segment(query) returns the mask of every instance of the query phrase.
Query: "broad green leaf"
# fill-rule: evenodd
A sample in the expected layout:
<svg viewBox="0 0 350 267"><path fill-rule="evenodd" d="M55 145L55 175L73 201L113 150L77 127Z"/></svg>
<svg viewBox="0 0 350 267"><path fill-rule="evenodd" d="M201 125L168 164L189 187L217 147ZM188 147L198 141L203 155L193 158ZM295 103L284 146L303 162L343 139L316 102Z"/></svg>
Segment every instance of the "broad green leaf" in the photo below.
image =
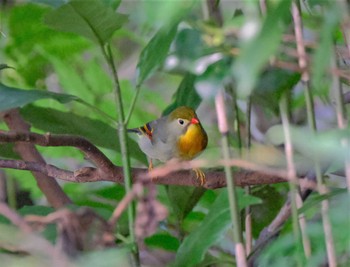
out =
<svg viewBox="0 0 350 267"><path fill-rule="evenodd" d="M200 1L196 0L187 0L165 1L156 1L142 0L137 3L136 7L140 17L145 20L144 24L145 23L150 25L155 28L160 27L165 27L170 25L182 18L183 18L197 7L200 8Z"/></svg>
<svg viewBox="0 0 350 267"><path fill-rule="evenodd" d="M30 0L30 2L41 4L48 5L56 8L60 6L61 6L67 2L64 0Z"/></svg>
<svg viewBox="0 0 350 267"><path fill-rule="evenodd" d="M46 15L45 20L46 24L58 30L62 31L75 33L83 36L103 46L110 39L114 32L120 28L127 19L126 15L115 13L112 9L105 5L100 1L95 0L91 1L77 0L73 0Z"/></svg>
<svg viewBox="0 0 350 267"><path fill-rule="evenodd" d="M333 243L335 248L336 258L339 259L349 251L349 245L350 231L346 230L349 228L350 221L349 204L349 196L344 192L331 199L328 214L330 218ZM296 254L297 249L295 239L292 233L292 228L291 230L282 232L279 237L268 245L262 252L257 261L262 266L276 267L283 266L296 266L298 257ZM312 254L303 262L302 266L320 266L325 263L326 247L326 243L328 239L325 240L324 228L319 215L313 217L313 219L309 221L306 229L308 237L310 238L312 249ZM346 257L340 266L349 266L350 262Z"/></svg>
<svg viewBox="0 0 350 267"><path fill-rule="evenodd" d="M167 56L168 51L177 31L178 23L169 27L165 27L160 29L153 37L142 51L138 63L138 73L139 71L138 80L138 85L142 84L144 80L151 76L156 69L162 65Z"/></svg>
<svg viewBox="0 0 350 267"><path fill-rule="evenodd" d="M164 249L170 251L175 251L178 249L179 245L179 240L175 237L167 233L158 233L146 238L145 239L145 244L152 247Z"/></svg>
<svg viewBox="0 0 350 267"><path fill-rule="evenodd" d="M197 203L206 190L203 188L198 188L179 186L169 186L167 191L169 199L170 202L174 212L180 222L181 223L186 216L193 208Z"/></svg>
<svg viewBox="0 0 350 267"><path fill-rule="evenodd" d="M2 158L19 159L21 158L14 152L14 144L5 143L1 143L3 144L0 144L0 155Z"/></svg>
<svg viewBox="0 0 350 267"><path fill-rule="evenodd" d="M194 88L194 84L196 79L196 76L190 73L187 73L184 77L179 86L173 97L175 101L164 110L163 115L167 115L168 114L176 108L180 106L188 106L194 108L192 109L196 109L199 105L201 101L200 97Z"/></svg>
<svg viewBox="0 0 350 267"><path fill-rule="evenodd" d="M238 96L244 98L248 97L250 95L256 84L258 76L271 56L275 53L280 45L282 34L285 28L285 22L290 16L290 0L279 1L278 6L270 10L269 11L264 22L261 30L257 35L257 36L242 45L242 50L232 66L232 73L237 81L237 88Z"/></svg>
<svg viewBox="0 0 350 267"><path fill-rule="evenodd" d="M341 166L344 164L344 160L349 152L347 147L342 144L344 140L350 140L350 128L346 129L339 129L322 132L314 133L308 128L302 127L291 127L290 133L294 150L297 152L296 155L301 155L304 159L305 162L310 164L314 160L319 162L322 169L327 170L330 164L335 164ZM266 134L266 140L276 145L280 145L284 143L284 131L282 125L275 125L268 130ZM312 164L309 168L313 169Z"/></svg>
<svg viewBox="0 0 350 267"><path fill-rule="evenodd" d="M26 86L35 87L45 83L37 81L45 81L49 70L47 60L43 58L42 53L44 51L52 56L56 56L70 63L73 56L81 52L91 46L91 42L80 36L74 34L55 31L43 23L43 19L46 14L52 10L52 9L44 5L40 5L31 3L22 3L24 4L14 6L10 10L8 22L9 32L9 42L6 42L6 49L4 49L5 54L8 58L7 62L11 62L11 64L16 70L16 74L21 76L16 78L16 84L23 79Z"/></svg>
<svg viewBox="0 0 350 267"><path fill-rule="evenodd" d="M9 66L6 64L0 64L0 71L5 69L12 68L13 70L13 67Z"/></svg>
<svg viewBox="0 0 350 267"><path fill-rule="evenodd" d="M277 191L274 185L268 185L264 186L260 186L252 187L251 195L259 198L263 201L261 204L252 206L251 209L253 228L252 226L253 235L256 239L259 235L260 231L270 223L275 217L284 203L285 199L284 195Z"/></svg>
<svg viewBox="0 0 350 267"><path fill-rule="evenodd" d="M253 102L272 110L275 114L279 114L279 101L284 92L289 91L299 82L300 78L300 73L290 71L276 68L267 68L262 74L259 79L257 83L256 88L252 96Z"/></svg>
<svg viewBox="0 0 350 267"><path fill-rule="evenodd" d="M93 119L68 112L64 112L48 108L41 108L33 106L28 106L20 110L22 115L22 116L33 125L33 126L46 132L50 132L56 134L70 134L82 136L91 141L94 145L99 146L117 151L120 151L120 148L117 136L117 130L109 125L99 120ZM145 155L140 150L136 142L130 138L128 138L129 147L132 152L131 157L145 163L147 162Z"/></svg>
<svg viewBox="0 0 350 267"><path fill-rule="evenodd" d="M175 44L176 53L179 57L184 59L185 60L195 59L199 57L199 56L203 54L205 48L201 33L199 30L186 28L179 31L179 32L176 37L174 44Z"/></svg>
<svg viewBox="0 0 350 267"><path fill-rule="evenodd" d="M321 37L312 60L311 69L311 79L314 90L322 95L328 95L328 88L330 87L331 79L328 74L331 67L331 58L334 57L333 37L334 33L337 28L338 24L342 17L339 8L339 6L332 3L331 5L327 7L327 11L324 15L324 21L320 33Z"/></svg>
<svg viewBox="0 0 350 267"><path fill-rule="evenodd" d="M72 95L55 93L41 90L24 90L16 88L10 87L0 83L0 111L8 110L14 108L22 107L28 104L41 99L53 99L61 103L66 103L72 101L76 101L80 99L77 97Z"/></svg>
<svg viewBox="0 0 350 267"><path fill-rule="evenodd" d="M318 205L324 200L330 200L335 197L338 197L338 195L345 194L347 193L347 190L344 188L336 188L338 189L334 189L330 192L325 194L319 195L314 195L308 198L303 205L298 211L299 215L300 214L307 212L310 209Z"/></svg>
<svg viewBox="0 0 350 267"><path fill-rule="evenodd" d="M208 215L204 219L199 227L188 235L180 246L176 256L174 266L193 266L202 261L208 248L223 238L224 235L232 224L228 201L227 189L223 189L209 211ZM260 203L259 199L245 194L243 189L237 189L240 208L241 209L249 205Z"/></svg>

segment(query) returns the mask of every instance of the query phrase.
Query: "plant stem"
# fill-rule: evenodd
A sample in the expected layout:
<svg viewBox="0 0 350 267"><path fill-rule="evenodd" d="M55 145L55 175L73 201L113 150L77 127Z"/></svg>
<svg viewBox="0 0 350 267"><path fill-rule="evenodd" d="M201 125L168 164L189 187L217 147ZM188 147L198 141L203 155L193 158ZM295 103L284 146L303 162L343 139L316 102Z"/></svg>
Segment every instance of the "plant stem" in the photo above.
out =
<svg viewBox="0 0 350 267"><path fill-rule="evenodd" d="M127 142L127 135L126 126L124 123L124 112L120 85L119 80L110 45L108 43L105 48L102 46L103 53L112 74L115 88L115 96L116 104L118 119L118 133L121 150L122 161L124 178L124 184L127 195L131 190L132 183L130 165L130 160ZM136 265L139 266L139 258L134 229L134 202L129 205L127 210L130 239L132 244L135 257Z"/></svg>
<svg viewBox="0 0 350 267"><path fill-rule="evenodd" d="M247 267L246 257L241 230L240 223L239 209L238 202L235 185L233 181L232 168L226 165L224 168L226 177L229 202L231 219L233 224L233 238L236 245L236 251L237 267ZM224 91L220 90L215 98L215 102L218 120L218 124L220 132L222 136L222 148L224 160L227 161L231 159L230 150L228 135L228 126L225 108L224 95Z"/></svg>
<svg viewBox="0 0 350 267"><path fill-rule="evenodd" d="M285 152L287 160L287 173L289 184L291 204L292 217L293 233L296 246L297 250L296 258L298 266L302 266L302 260L301 245L301 237L299 225L298 221L297 198L298 191L297 188L297 183L296 172L294 164L293 155L293 149L289 122L286 95L283 95L280 101L280 110L283 127L285 139Z"/></svg>
<svg viewBox="0 0 350 267"><path fill-rule="evenodd" d="M252 249L253 236L252 231L252 224L251 209L250 205L245 208L245 223L246 243L246 252L248 256L251 253ZM251 143L251 97L249 97L247 101L246 119L247 137L247 141L246 145L247 149L247 153L250 153ZM252 192L250 186L246 186L245 189L246 194L248 195Z"/></svg>
<svg viewBox="0 0 350 267"><path fill-rule="evenodd" d="M139 83L136 87L136 91L131 104L129 110L129 111L126 117L124 122L125 126L127 126L131 117L133 111L138 98L141 87L141 86Z"/></svg>

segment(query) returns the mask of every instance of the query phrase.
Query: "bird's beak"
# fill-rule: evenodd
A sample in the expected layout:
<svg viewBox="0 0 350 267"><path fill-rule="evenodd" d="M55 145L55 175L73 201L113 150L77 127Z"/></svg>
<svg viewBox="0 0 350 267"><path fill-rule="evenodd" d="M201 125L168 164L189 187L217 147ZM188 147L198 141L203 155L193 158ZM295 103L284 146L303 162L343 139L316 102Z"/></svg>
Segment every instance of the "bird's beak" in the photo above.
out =
<svg viewBox="0 0 350 267"><path fill-rule="evenodd" d="M191 120L191 124L198 124L199 122L200 121L196 118L192 118Z"/></svg>

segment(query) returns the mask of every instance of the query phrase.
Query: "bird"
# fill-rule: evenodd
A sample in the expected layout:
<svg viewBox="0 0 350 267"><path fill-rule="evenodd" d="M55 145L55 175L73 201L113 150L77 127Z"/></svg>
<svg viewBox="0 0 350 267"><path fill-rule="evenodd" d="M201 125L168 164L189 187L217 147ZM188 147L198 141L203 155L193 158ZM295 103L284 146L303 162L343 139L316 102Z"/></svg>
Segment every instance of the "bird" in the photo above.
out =
<svg viewBox="0 0 350 267"><path fill-rule="evenodd" d="M128 132L133 132L139 135L138 144L140 148L148 157L150 159L149 170L153 168L152 160L155 159L164 162L174 159L182 161L187 161L192 159L199 155L207 146L208 142L208 137L206 132L202 126L195 111L190 107L186 106L180 106L175 109L169 114L158 119L149 122L137 128L128 129ZM197 178L202 186L205 184L205 174L199 169L194 169Z"/></svg>

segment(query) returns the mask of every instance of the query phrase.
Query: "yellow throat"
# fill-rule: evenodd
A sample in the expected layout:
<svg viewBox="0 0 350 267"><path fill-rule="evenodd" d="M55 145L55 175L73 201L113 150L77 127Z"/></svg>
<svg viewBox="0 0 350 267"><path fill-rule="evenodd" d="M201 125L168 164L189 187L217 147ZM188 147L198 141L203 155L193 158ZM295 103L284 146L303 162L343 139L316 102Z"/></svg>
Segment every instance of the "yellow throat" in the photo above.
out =
<svg viewBox="0 0 350 267"><path fill-rule="evenodd" d="M185 160L189 160L193 158L199 153L204 150L207 144L207 136L200 124L190 124L185 134L181 135L177 143L179 151L179 156L180 158Z"/></svg>

